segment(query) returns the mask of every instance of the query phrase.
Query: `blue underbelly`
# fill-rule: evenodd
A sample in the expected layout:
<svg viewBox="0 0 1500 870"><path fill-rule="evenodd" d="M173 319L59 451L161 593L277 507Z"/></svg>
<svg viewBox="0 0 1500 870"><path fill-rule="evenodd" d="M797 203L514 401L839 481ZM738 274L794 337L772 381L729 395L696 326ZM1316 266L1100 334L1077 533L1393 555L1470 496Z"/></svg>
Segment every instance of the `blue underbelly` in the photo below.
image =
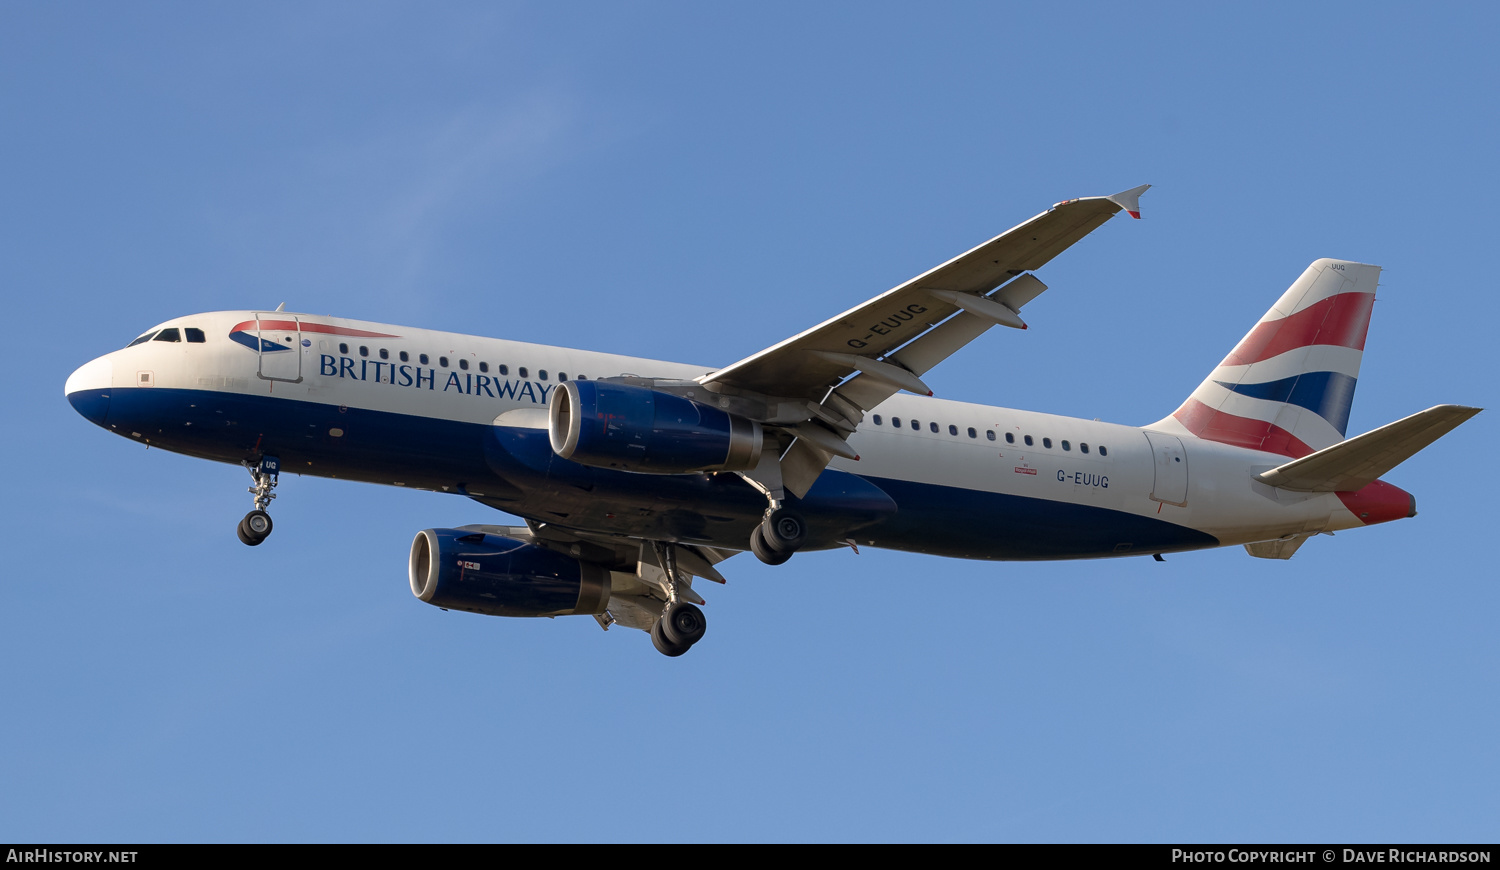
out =
<svg viewBox="0 0 1500 870"><path fill-rule="evenodd" d="M163 449L234 464L262 454L279 456L284 472L456 492L510 513L578 529L744 549L765 508L765 498L735 474L651 475L587 467L556 457L543 430L517 429L278 398L208 391L149 388L112 389L103 427ZM1213 536L1161 520L1104 508L900 480L860 476L829 469L803 499L788 498L809 520L809 548L834 547L849 539L879 547L972 559L1059 559L1141 554L1218 546Z"/></svg>

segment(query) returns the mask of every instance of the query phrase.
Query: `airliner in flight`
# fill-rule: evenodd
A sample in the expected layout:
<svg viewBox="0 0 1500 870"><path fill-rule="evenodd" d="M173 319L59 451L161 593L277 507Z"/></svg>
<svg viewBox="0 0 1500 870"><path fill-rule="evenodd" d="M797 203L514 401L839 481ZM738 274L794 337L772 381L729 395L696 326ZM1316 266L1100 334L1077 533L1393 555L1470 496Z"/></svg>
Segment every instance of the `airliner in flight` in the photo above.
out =
<svg viewBox="0 0 1500 870"><path fill-rule="evenodd" d="M1113 196L1072 199L840 315L728 366L691 365L276 310L204 313L173 319L75 370L65 385L66 398L89 421L141 444L246 467L255 506L238 524L239 539L256 547L273 531L269 508L282 471L452 493L525 520L520 526L481 524L417 532L407 568L413 594L438 607L499 616L592 615L606 630L617 624L647 631L662 654L679 656L702 638L706 625L694 579L724 582L718 563L746 549L772 566L805 549L880 547L967 559L1026 560L1142 556L1240 544L1254 557L1288 559L1310 536L1415 516L1413 496L1378 478L1481 410L1444 404L1348 439L1345 433L1381 269L1331 258L1313 262L1175 412L1148 426L1128 426L933 398L921 376L994 325L1025 330L1021 309L1047 288L1033 273L1122 210L1137 218L1143 186Z"/></svg>

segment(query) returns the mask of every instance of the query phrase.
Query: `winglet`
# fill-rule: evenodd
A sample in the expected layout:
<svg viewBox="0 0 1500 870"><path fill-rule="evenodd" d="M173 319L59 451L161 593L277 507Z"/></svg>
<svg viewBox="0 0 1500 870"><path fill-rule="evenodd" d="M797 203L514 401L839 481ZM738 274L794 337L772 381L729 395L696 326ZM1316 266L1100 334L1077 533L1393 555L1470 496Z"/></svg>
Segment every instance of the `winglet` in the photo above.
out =
<svg viewBox="0 0 1500 870"><path fill-rule="evenodd" d="M1140 219L1139 196L1152 186L1146 184L1105 198L1121 207L1135 219Z"/></svg>

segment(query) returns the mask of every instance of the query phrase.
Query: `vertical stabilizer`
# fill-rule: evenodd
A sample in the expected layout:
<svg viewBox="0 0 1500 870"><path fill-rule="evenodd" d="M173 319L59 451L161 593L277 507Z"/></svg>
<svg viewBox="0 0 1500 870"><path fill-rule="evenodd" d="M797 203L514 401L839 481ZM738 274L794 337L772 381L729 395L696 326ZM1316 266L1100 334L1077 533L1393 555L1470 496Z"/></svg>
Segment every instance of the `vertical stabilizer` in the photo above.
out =
<svg viewBox="0 0 1500 870"><path fill-rule="evenodd" d="M1176 431L1179 426L1200 438L1299 458L1344 440L1380 271L1380 267L1326 258L1314 262L1173 415L1155 426Z"/></svg>

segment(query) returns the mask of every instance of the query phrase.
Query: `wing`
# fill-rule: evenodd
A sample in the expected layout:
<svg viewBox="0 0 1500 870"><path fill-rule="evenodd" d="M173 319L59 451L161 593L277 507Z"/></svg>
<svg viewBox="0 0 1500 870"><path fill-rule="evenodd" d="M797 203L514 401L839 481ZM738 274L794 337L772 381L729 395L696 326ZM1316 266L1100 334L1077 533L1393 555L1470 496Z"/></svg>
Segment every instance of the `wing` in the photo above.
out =
<svg viewBox="0 0 1500 870"><path fill-rule="evenodd" d="M1123 209L1139 219L1138 200L1149 184L1110 196L1067 200L955 258L813 328L699 379L699 383L721 393L756 396L770 410L762 422L783 426L795 438L776 468L765 467L745 475L772 492L785 487L802 496L834 455L854 456L845 440L868 411L900 389L930 395L920 376L995 324L1026 329L1018 310L1047 287L1028 273L1042 266Z"/></svg>
<svg viewBox="0 0 1500 870"><path fill-rule="evenodd" d="M1024 325L1002 298L987 306L986 294L1025 272L1038 269L1124 208L1139 217L1138 197L1149 184L1113 196L1076 199L1063 202L957 257L815 327L702 378L702 383L719 383L767 394L820 399L826 390L856 369L850 357L877 359L923 334L961 309L980 318L1023 329ZM1013 300L1024 305L1033 295Z"/></svg>

